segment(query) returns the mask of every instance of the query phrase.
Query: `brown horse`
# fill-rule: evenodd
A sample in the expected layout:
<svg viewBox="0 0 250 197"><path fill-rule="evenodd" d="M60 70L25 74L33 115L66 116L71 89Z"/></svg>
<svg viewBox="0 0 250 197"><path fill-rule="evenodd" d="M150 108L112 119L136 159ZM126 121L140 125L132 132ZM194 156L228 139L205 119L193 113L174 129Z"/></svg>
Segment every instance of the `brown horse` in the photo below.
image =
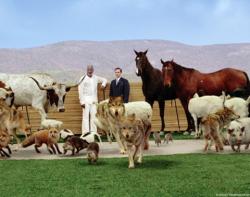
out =
<svg viewBox="0 0 250 197"><path fill-rule="evenodd" d="M201 93L204 95L221 95L222 91L224 91L227 93L232 93L238 90L244 90L249 91L249 79L246 73L242 71L236 69L230 68L225 68L215 72L206 74L202 73L197 70L189 68L186 68L174 62L173 60L164 62L165 61L161 60L162 65L162 71L164 82L164 86L173 86L175 91L176 97L179 98L185 111L188 123L188 131L194 128L193 121L189 112L188 111L188 103L195 93Z"/></svg>
<svg viewBox="0 0 250 197"><path fill-rule="evenodd" d="M159 106L160 110L161 124L161 131L163 131L165 127L164 116L165 100L174 98L174 95L172 95L171 91L167 91L169 93L167 98L165 92L163 83L162 72L158 69L154 68L149 61L146 55L147 54L147 50L144 52L138 52L134 50L136 56L135 60L137 69L136 74L142 78L142 90L145 97L146 102L148 102L151 106L152 107L154 103L154 101L158 101Z"/></svg>

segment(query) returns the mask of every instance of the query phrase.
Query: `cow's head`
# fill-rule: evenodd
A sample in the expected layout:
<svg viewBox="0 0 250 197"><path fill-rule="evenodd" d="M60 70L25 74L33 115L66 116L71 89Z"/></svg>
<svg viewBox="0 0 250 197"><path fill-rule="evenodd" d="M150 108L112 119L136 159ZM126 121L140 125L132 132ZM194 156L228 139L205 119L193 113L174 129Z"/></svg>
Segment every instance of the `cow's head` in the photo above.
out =
<svg viewBox="0 0 250 197"><path fill-rule="evenodd" d="M29 77L33 79L38 86L40 90L46 90L47 92L47 96L48 102L49 102L51 106L55 104L59 112L63 112L65 111L64 104L66 94L70 89L71 88L77 86L77 85L70 86L65 84L57 83L53 83L52 85L48 86L46 86L46 85L42 87L37 80L32 77Z"/></svg>
<svg viewBox="0 0 250 197"><path fill-rule="evenodd" d="M12 88L0 88L0 99L4 100L9 107L11 107L13 105L14 101L14 94L12 90L10 89Z"/></svg>

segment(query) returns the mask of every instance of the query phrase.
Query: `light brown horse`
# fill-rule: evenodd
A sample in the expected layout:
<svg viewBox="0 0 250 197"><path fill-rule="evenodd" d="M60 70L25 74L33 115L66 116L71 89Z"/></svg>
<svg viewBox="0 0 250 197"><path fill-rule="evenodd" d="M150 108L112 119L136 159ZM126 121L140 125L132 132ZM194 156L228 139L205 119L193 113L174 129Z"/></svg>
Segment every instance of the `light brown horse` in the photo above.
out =
<svg viewBox="0 0 250 197"><path fill-rule="evenodd" d="M185 111L188 123L188 131L194 128L193 121L189 112L188 111L188 102L193 96L196 92L200 93L204 95L221 95L222 91L224 91L227 93L233 93L234 91L241 90L247 91L249 95L249 79L246 73L240 70L235 69L231 68L225 68L215 72L206 74L202 73L197 70L190 68L186 68L180 65L173 61L165 61L161 60L162 65L162 70L164 85L168 87L173 86L175 91L176 97L179 98Z"/></svg>

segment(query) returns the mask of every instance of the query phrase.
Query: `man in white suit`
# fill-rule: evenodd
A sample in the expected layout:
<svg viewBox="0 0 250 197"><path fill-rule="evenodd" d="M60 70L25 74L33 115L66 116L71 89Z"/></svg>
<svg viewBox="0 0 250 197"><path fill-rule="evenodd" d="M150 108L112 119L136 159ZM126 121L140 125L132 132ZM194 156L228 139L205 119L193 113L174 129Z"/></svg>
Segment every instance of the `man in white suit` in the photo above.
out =
<svg viewBox="0 0 250 197"><path fill-rule="evenodd" d="M94 121L96 113L96 104L98 101L97 95L97 91L98 83L101 82L101 87L103 90L106 86L107 80L104 78L94 75L94 69L92 65L88 65L87 68L87 75L82 76L80 80L78 88L80 103L83 109L82 132L83 135L89 132L97 132L97 129L95 124Z"/></svg>

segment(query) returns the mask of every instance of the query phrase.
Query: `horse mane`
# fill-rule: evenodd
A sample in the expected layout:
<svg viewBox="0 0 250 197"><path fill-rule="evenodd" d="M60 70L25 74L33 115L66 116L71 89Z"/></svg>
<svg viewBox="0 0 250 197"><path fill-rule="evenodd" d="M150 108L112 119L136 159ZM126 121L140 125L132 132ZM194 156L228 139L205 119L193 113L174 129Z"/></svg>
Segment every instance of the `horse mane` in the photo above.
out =
<svg viewBox="0 0 250 197"><path fill-rule="evenodd" d="M172 64L174 67L174 69L178 71L183 70L190 71L188 72L199 71L193 68L190 68L182 66L183 65L177 64L175 61L171 60L173 61L169 61L165 62L168 64Z"/></svg>

